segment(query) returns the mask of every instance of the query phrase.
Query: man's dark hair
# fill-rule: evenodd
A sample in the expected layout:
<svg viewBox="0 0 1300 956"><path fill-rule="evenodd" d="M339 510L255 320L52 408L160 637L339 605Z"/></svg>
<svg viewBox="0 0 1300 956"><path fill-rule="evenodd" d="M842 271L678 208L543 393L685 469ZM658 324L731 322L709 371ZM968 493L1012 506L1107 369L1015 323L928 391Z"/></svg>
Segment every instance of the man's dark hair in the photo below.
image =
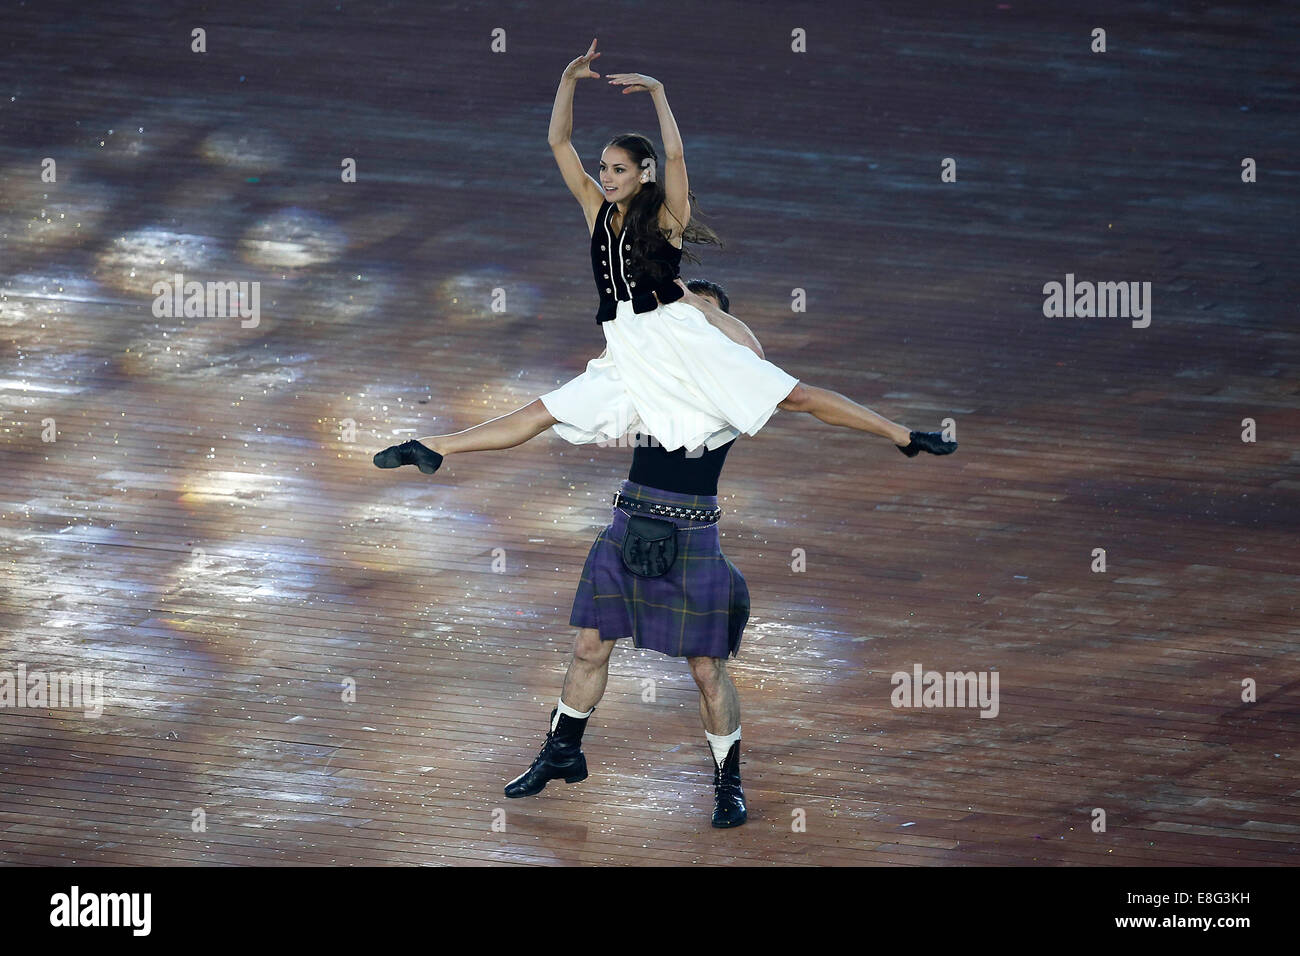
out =
<svg viewBox="0 0 1300 956"><path fill-rule="evenodd" d="M722 310L729 313L729 299L724 289L718 284L708 280L696 278L689 280L686 284L689 290L697 294L711 294L716 298Z"/></svg>

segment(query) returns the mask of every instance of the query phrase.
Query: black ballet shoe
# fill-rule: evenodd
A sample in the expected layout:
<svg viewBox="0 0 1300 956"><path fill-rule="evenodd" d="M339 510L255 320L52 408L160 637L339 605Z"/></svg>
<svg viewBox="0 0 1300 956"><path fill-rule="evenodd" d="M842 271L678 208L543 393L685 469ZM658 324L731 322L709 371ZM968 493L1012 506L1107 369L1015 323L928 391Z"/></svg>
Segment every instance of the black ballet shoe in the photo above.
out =
<svg viewBox="0 0 1300 956"><path fill-rule="evenodd" d="M897 445L898 449L908 457L915 457L921 450L936 455L949 455L959 447L957 441L944 441L940 432L924 432L910 431L910 443L905 446Z"/></svg>
<svg viewBox="0 0 1300 956"><path fill-rule="evenodd" d="M423 445L417 440L409 440L404 443L387 448L373 455L373 463L380 468L393 468L414 463L423 474L434 474L443 462L443 456Z"/></svg>

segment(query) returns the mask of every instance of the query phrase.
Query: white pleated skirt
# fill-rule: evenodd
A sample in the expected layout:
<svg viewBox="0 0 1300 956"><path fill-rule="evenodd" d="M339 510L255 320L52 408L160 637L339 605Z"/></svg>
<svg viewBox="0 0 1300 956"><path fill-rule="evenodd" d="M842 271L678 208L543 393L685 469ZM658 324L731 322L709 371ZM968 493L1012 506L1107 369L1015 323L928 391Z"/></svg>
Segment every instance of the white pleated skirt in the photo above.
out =
<svg viewBox="0 0 1300 956"><path fill-rule="evenodd" d="M636 314L630 301L619 300L615 319L600 324L608 346L602 355L590 361L583 373L540 398L555 419L554 432L570 443L616 442L637 432L654 437L667 450L720 447L742 434L755 435L800 381L714 328L699 310L680 301L660 305L655 311Z"/></svg>

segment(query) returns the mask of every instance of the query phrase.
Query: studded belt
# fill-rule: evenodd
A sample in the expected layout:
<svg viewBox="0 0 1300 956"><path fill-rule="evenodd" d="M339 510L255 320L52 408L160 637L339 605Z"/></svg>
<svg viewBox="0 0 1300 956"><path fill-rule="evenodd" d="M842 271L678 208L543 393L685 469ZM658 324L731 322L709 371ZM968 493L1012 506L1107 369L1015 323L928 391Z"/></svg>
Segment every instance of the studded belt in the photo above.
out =
<svg viewBox="0 0 1300 956"><path fill-rule="evenodd" d="M616 492L613 501L614 507L650 514L709 523L716 523L721 518L722 508L704 509L645 502L625 496L620 492Z"/></svg>

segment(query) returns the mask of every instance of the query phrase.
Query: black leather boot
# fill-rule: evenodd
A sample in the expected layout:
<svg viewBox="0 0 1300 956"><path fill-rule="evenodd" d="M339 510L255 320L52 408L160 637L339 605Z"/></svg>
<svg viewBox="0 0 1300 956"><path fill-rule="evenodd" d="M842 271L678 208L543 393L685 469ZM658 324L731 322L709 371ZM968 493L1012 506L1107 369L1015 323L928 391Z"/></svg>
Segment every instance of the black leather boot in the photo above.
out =
<svg viewBox="0 0 1300 956"><path fill-rule="evenodd" d="M941 432L924 432L910 431L909 436L909 444L905 446L896 446L902 453L909 457L914 457L922 451L937 455L943 455L950 454L958 448L958 442L943 440Z"/></svg>
<svg viewBox="0 0 1300 956"><path fill-rule="evenodd" d="M434 474L443 462L442 455L413 439L397 445L391 446L375 454L372 461L379 468L393 468L414 463L423 474Z"/></svg>
<svg viewBox="0 0 1300 956"><path fill-rule="evenodd" d="M739 739L731 745L726 758L721 766L714 759L715 773L715 806L712 817L712 826L720 828L734 827L746 823L747 815L739 769Z"/></svg>
<svg viewBox="0 0 1300 956"><path fill-rule="evenodd" d="M535 795L543 790L549 780L562 777L566 783L575 783L586 779L588 775L585 758L581 750L581 740L588 718L577 719L561 713L553 731L548 731L546 740L538 756L529 769L505 786L505 795L512 798ZM555 720L556 708L551 711L551 721Z"/></svg>

